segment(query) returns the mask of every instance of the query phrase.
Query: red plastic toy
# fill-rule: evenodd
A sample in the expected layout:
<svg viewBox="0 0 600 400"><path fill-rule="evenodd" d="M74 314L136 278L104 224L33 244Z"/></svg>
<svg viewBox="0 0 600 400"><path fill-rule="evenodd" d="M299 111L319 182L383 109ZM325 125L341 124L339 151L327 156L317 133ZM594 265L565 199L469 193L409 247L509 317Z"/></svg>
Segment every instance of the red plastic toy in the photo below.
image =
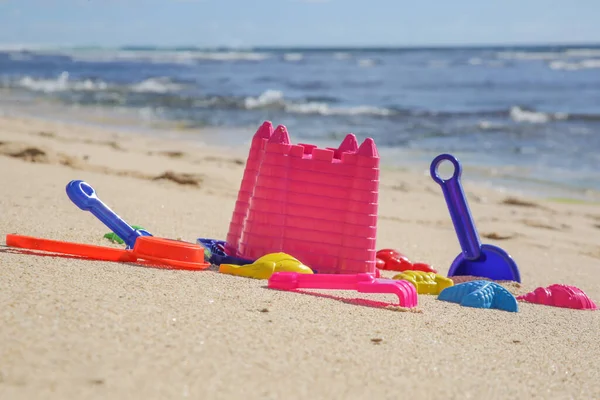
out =
<svg viewBox="0 0 600 400"><path fill-rule="evenodd" d="M321 149L309 144L292 145L286 128L280 124L274 131L271 122L265 122L254 135L226 241L226 254L245 258L256 259L268 253L283 252L293 255L320 273L376 273L375 251L379 181L379 157L374 141L368 137L359 147L355 136L349 133L337 149L329 148Z"/></svg>
<svg viewBox="0 0 600 400"><path fill-rule="evenodd" d="M545 288L543 287L539 287L533 291L522 296L517 297L517 300L522 300L528 302L545 305L557 307L576 309L594 310L598 308L595 303L580 289L574 286L571 286L559 284L554 284Z"/></svg>
<svg viewBox="0 0 600 400"><path fill-rule="evenodd" d="M437 271L427 264L423 263L413 263L404 255L393 249L382 249L376 252L377 268L384 270L399 271L401 272L411 270L437 273Z"/></svg>

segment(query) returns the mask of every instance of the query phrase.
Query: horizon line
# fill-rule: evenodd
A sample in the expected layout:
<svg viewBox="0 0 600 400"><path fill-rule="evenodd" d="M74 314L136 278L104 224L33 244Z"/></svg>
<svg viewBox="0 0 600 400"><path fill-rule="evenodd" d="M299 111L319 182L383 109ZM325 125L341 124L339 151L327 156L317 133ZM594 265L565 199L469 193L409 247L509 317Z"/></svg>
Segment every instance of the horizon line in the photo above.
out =
<svg viewBox="0 0 600 400"><path fill-rule="evenodd" d="M68 44L36 44L14 43L0 43L0 51L10 48L26 50L31 49L50 49L54 48L71 49L119 49L142 50L146 49L199 50L222 50L226 49L233 50L306 50L330 51L339 50L364 50L375 51L398 50L416 50L467 49L490 48L529 48L538 47L542 48L557 47L580 47L585 46L600 47L600 41L561 42L503 43L475 44L427 44L419 45L415 44L395 45L274 45L222 45L204 46L184 44L176 45L134 44L109 45L87 44L72 45Z"/></svg>

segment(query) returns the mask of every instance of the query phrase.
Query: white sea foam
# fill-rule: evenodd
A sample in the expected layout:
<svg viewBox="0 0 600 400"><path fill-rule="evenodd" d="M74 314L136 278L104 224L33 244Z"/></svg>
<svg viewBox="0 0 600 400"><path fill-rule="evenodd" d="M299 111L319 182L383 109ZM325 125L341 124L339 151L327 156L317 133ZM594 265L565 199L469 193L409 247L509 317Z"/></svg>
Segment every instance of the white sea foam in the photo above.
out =
<svg viewBox="0 0 600 400"><path fill-rule="evenodd" d="M478 123L478 127L483 130L495 130L500 129L504 126L502 124L496 123L487 120L483 120Z"/></svg>
<svg viewBox="0 0 600 400"><path fill-rule="evenodd" d="M271 54L255 52L250 49L239 49L227 51L195 50L186 51L168 50L133 50L104 48L88 49L80 49L65 47L59 47L43 45L25 44L0 44L0 52L14 53L31 52L42 55L49 56L65 56L70 57L75 61L104 62L125 61L142 61L158 63L192 63L199 60L228 61L261 61L271 57Z"/></svg>
<svg viewBox="0 0 600 400"><path fill-rule="evenodd" d="M525 110L517 106L512 106L509 113L512 120L516 122L522 122L535 124L539 124L546 123L552 120L562 120L566 119L570 116L565 113L547 113L535 111L531 111Z"/></svg>
<svg viewBox="0 0 600 400"><path fill-rule="evenodd" d="M94 81L87 79L86 80L74 81L69 79L69 72L64 71L55 79L38 79L27 76L20 79L16 82L17 86L34 91L49 93L65 91L71 90L76 91L92 91L105 90L109 87L104 81Z"/></svg>
<svg viewBox="0 0 600 400"><path fill-rule="evenodd" d="M565 54L568 56L573 57L589 58L590 57L599 57L600 55L600 49L587 49L583 48L585 49L570 49L566 50Z"/></svg>
<svg viewBox="0 0 600 400"><path fill-rule="evenodd" d="M539 123L547 123L550 119L549 115L541 112L527 111L515 106L516 107L511 107L510 112L510 117L516 122Z"/></svg>
<svg viewBox="0 0 600 400"><path fill-rule="evenodd" d="M150 78L135 84L120 87L115 85L111 85L101 80L93 80L89 79L77 80L71 79L68 71L63 71L56 79L48 79L34 78L27 76L21 78L14 82L9 82L3 81L4 85L14 86L38 92L50 93L70 91L105 91L111 89L123 90L124 89L140 93L163 93L174 92L180 90L182 86L172 82L166 77Z"/></svg>
<svg viewBox="0 0 600 400"><path fill-rule="evenodd" d="M386 116L392 115L393 111L388 109L369 106L339 107L333 107L324 102L300 102L286 101L283 92L276 90L267 90L257 97L247 97L244 101L244 108L249 109L267 108L271 107L278 108L290 113L303 114L316 114L325 116L344 115L363 115Z"/></svg>
<svg viewBox="0 0 600 400"><path fill-rule="evenodd" d="M106 63L118 61L123 62L147 62L157 64L177 64L188 65L193 64L199 61L217 61L222 62L245 61L262 61L270 57L270 54L262 53L237 51L221 52L180 51L111 51L102 50L98 51L80 51L68 52L64 54L70 56L74 61L85 62L104 62Z"/></svg>
<svg viewBox="0 0 600 400"><path fill-rule="evenodd" d="M247 97L244 102L245 108L250 109L265 108L271 106L284 106L284 97L283 92L276 90L267 90L257 97Z"/></svg>
<svg viewBox="0 0 600 400"><path fill-rule="evenodd" d="M549 68L556 70L562 70L573 71L585 69L600 69L600 59L586 59L576 62L571 62L559 60L553 61L549 63Z"/></svg>
<svg viewBox="0 0 600 400"><path fill-rule="evenodd" d="M270 55L266 53L244 52L207 52L205 53L195 53L194 56L197 59L211 60L220 61L236 61L240 60L249 61L261 61L266 59L270 57Z"/></svg>
<svg viewBox="0 0 600 400"><path fill-rule="evenodd" d="M136 84L131 85L130 87L132 91L142 93L166 93L173 92L177 91L181 89L181 85L176 84L170 81L170 79L166 77L159 77L155 78L150 78Z"/></svg>
<svg viewBox="0 0 600 400"><path fill-rule="evenodd" d="M341 60L343 60L351 58L351 54L346 52L337 52L333 54L334 59Z"/></svg>
<svg viewBox="0 0 600 400"><path fill-rule="evenodd" d="M368 58L366 59L362 59L358 60L358 65L361 67L366 68L374 66L376 63L376 61L372 59L368 59Z"/></svg>
<svg viewBox="0 0 600 400"><path fill-rule="evenodd" d="M481 58L477 57L473 57L475 58L471 58L466 62L471 65L475 66L482 65L492 67L503 67L505 66L505 62L501 60L485 60Z"/></svg>
<svg viewBox="0 0 600 400"><path fill-rule="evenodd" d="M86 49L54 48L46 46L38 46L13 44L15 45L0 45L0 52L10 53L14 56L19 57L18 53L31 52L35 54L47 56L63 56L70 57L72 60L82 62L132 62L139 61L159 64L161 63L192 64L198 61L261 61L270 58L272 55L268 53L261 53L248 50L214 51L202 51L198 50L186 51L162 50L132 50L110 49Z"/></svg>
<svg viewBox="0 0 600 400"><path fill-rule="evenodd" d="M500 52L495 55L500 59L513 60L551 60L563 57L565 52L540 52L518 51L510 51L506 52Z"/></svg>
<svg viewBox="0 0 600 400"><path fill-rule="evenodd" d="M284 60L290 62L294 62L301 61L304 57L305 56L301 53L285 53L283 57Z"/></svg>
<svg viewBox="0 0 600 400"><path fill-rule="evenodd" d="M287 104L285 108L286 112L301 114L317 114L325 116L348 115L348 116L355 115L389 116L393 113L392 110L368 106L340 107L331 107L328 103L308 102L310 103L291 104Z"/></svg>
<svg viewBox="0 0 600 400"><path fill-rule="evenodd" d="M513 60L544 60L548 61L555 60L561 60L600 57L600 49L595 49L591 48L587 49L568 49L557 51L549 51L545 52L533 51L508 51L496 53L496 57L500 59Z"/></svg>

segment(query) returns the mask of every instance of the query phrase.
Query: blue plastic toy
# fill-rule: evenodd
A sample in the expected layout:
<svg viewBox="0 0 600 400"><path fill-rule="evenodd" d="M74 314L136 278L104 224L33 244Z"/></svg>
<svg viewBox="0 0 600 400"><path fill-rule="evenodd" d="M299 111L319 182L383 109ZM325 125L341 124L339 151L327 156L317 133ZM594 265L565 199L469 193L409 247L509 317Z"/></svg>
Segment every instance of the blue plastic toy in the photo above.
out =
<svg viewBox="0 0 600 400"><path fill-rule="evenodd" d="M198 238L197 243L205 248L205 259L212 264L216 265L227 264L242 265L253 264L256 260L245 259L236 257L230 256L225 253L225 246L226 242L214 239Z"/></svg>
<svg viewBox="0 0 600 400"><path fill-rule="evenodd" d="M478 308L497 309L512 312L518 312L518 306L516 298L506 289L497 283L483 280L473 281L458 284L445 289L439 294L438 300L446 301L460 304L462 306Z"/></svg>
<svg viewBox="0 0 600 400"><path fill-rule="evenodd" d="M508 253L499 247L487 244L482 245L472 218L460 180L462 169L458 159L449 154L440 154L432 161L430 169L431 178L441 186L451 217L462 251L453 262L448 273L449 277L457 275L461 276L467 275L488 278L494 280L507 280L521 282L520 274L517 265ZM438 165L444 161L450 161L454 166L453 176L445 180L440 177L437 172Z"/></svg>
<svg viewBox="0 0 600 400"><path fill-rule="evenodd" d="M127 244L127 248L133 248L137 238L141 236L153 236L145 230L137 230L133 228L100 200L97 196L94 189L88 184L81 180L72 180L66 187L67 194L71 201L81 209L85 211L89 211L104 224L122 239Z"/></svg>

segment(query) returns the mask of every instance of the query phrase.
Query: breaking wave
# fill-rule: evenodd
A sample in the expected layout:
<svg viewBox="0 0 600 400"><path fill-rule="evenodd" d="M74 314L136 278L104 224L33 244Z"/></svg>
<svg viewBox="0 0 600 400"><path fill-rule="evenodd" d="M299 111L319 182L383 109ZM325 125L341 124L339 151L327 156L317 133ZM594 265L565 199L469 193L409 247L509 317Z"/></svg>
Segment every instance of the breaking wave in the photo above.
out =
<svg viewBox="0 0 600 400"><path fill-rule="evenodd" d="M3 87L21 88L36 92L51 93L74 91L72 92L84 91L93 92L113 90L118 91L130 91L140 93L166 93L175 92L181 89L182 85L176 83L166 77L160 77L150 78L133 84L120 86L115 84L110 84L101 80L88 78L84 79L72 79L69 73L65 71L60 74L57 78L51 79L34 78L29 76L25 76L12 81L2 80Z"/></svg>
<svg viewBox="0 0 600 400"><path fill-rule="evenodd" d="M600 114L570 114L558 112L544 112L517 105L502 109L467 111L444 111L415 109L392 106L383 107L368 104L344 105L341 99L329 96L317 96L294 98L287 98L283 91L270 89L255 96L246 96L203 94L191 83L179 82L166 77L152 77L130 84L118 84L92 78L73 79L68 72L63 72L58 77L45 79L26 76L9 80L5 77L0 80L0 87L21 89L36 93L59 96L61 100L70 103L104 105L108 106L117 105L137 107L188 109L259 110L273 110L297 115L340 116L364 116L378 118L401 118L405 117L436 118L466 117L487 118L509 118L515 123L538 124L569 120L600 121ZM486 122L481 128L486 130Z"/></svg>
<svg viewBox="0 0 600 400"><path fill-rule="evenodd" d="M245 109L256 109L277 108L289 113L298 114L316 114L325 116L344 115L361 115L384 116L392 115L395 111L385 108L381 108L369 106L339 107L334 107L329 103L336 100L331 98L329 102L323 101L285 101L283 92L275 90L268 90L257 97L249 97L245 98L243 104Z"/></svg>
<svg viewBox="0 0 600 400"><path fill-rule="evenodd" d="M194 65L200 62L235 62L239 61L258 62L271 58L272 54L265 52L241 51L206 51L192 50L188 51L176 50L171 51L141 50L109 49L92 49L88 50L66 49L49 49L37 48L33 50L19 47L0 48L0 53L5 53L13 60L17 61L21 59L29 60L38 57L46 57L67 58L74 62L104 63L123 62L137 63Z"/></svg>
<svg viewBox="0 0 600 400"><path fill-rule="evenodd" d="M562 70L573 71L587 69L600 69L600 59L584 59L584 60L573 62L559 60L553 61L549 64L550 68L556 70Z"/></svg>
<svg viewBox="0 0 600 400"><path fill-rule="evenodd" d="M546 113L537 111L527 110L517 106L512 106L509 111L509 115L512 120L516 122L537 123L545 123L549 122L553 120L564 120L569 119L569 114L565 113Z"/></svg>
<svg viewBox="0 0 600 400"><path fill-rule="evenodd" d="M496 58L503 60L532 61L544 61L550 69L557 70L574 71L588 69L600 69L600 49L590 48L581 48L567 49L569 48L558 51L515 51L499 52L495 54ZM472 59L468 61L473 65L479 65L485 63L479 59Z"/></svg>

